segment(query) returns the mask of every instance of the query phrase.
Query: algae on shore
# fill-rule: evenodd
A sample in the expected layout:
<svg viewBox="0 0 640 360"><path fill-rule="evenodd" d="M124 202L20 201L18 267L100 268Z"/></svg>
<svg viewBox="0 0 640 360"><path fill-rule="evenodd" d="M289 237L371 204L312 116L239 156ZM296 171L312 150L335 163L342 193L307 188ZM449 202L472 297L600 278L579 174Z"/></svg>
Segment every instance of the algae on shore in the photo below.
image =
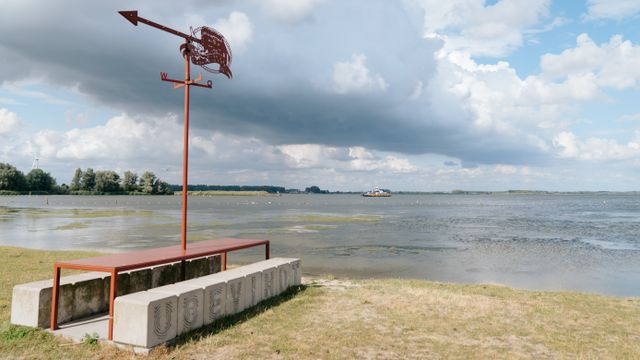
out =
<svg viewBox="0 0 640 360"><path fill-rule="evenodd" d="M314 215L302 215L296 216L291 219L294 221L300 222L323 223L347 223L351 222L368 223L376 224L380 221L382 217L377 215L330 215L316 214Z"/></svg>

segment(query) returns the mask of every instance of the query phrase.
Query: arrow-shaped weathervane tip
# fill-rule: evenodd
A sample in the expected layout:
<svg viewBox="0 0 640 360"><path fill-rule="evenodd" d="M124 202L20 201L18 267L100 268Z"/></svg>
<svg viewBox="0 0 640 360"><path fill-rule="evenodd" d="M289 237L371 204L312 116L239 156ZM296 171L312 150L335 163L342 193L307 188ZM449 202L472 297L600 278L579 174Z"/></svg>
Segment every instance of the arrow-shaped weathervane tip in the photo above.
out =
<svg viewBox="0 0 640 360"><path fill-rule="evenodd" d="M130 22L134 25L137 26L138 24L138 14L137 10L132 10L134 11L119 11L119 15L120 14Z"/></svg>

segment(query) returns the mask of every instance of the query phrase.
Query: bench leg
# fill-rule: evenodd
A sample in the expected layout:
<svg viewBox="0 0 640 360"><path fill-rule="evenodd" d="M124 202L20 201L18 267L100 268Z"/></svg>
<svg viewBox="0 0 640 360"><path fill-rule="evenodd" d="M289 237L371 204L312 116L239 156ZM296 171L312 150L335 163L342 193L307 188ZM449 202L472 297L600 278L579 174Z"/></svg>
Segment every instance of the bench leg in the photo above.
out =
<svg viewBox="0 0 640 360"><path fill-rule="evenodd" d="M109 309L108 333L108 340L113 340L113 331L114 309L114 303L117 292L117 272L113 271L111 274L110 285Z"/></svg>
<svg viewBox="0 0 640 360"><path fill-rule="evenodd" d="M59 296L60 269L60 267L54 265L54 272L52 293L51 312L50 323L50 327L52 331L57 329L58 304Z"/></svg>
<svg viewBox="0 0 640 360"><path fill-rule="evenodd" d="M221 265L222 271L226 271L227 267L227 252L223 252L221 255L221 260L222 264Z"/></svg>

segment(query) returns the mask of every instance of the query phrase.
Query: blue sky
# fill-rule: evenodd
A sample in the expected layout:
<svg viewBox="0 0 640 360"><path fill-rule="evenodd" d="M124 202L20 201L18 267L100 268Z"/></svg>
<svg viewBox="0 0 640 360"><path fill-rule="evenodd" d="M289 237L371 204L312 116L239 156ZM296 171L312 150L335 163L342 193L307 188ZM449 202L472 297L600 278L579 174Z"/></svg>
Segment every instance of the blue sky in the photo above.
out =
<svg viewBox="0 0 640 360"><path fill-rule="evenodd" d="M75 168L153 171L168 182L179 183L181 164L182 94L158 80L160 70L178 77L182 70L177 39L143 25L134 27L116 13L120 10L139 9L140 15L187 32L189 26L212 25L227 38L234 53L232 80L193 68L215 82L213 90L193 89L191 141L191 182L217 184L271 184L297 188L316 185L333 190L363 190L377 185L395 190L447 191L452 189L639 190L640 156L640 33L640 0L532 1L433 0L377 1L284 0L219 2L121 2L106 5L77 1L9 1L0 4L0 162L10 162L27 173L36 155L41 165L62 183L69 181Z"/></svg>

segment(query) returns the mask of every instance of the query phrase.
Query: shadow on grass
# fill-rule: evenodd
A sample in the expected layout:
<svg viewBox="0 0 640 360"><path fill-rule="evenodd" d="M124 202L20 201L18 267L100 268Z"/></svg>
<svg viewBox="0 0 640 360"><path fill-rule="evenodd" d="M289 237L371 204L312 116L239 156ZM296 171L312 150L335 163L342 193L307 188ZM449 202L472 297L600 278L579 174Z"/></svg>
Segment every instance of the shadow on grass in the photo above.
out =
<svg viewBox="0 0 640 360"><path fill-rule="evenodd" d="M219 333L236 325L244 322L266 311L292 299L299 294L303 293L307 289L308 285L299 285L291 287L281 294L262 301L258 304L239 313L219 319L210 324L181 335L176 338L171 344L167 344L167 349L172 349L178 346L202 339L202 338Z"/></svg>

